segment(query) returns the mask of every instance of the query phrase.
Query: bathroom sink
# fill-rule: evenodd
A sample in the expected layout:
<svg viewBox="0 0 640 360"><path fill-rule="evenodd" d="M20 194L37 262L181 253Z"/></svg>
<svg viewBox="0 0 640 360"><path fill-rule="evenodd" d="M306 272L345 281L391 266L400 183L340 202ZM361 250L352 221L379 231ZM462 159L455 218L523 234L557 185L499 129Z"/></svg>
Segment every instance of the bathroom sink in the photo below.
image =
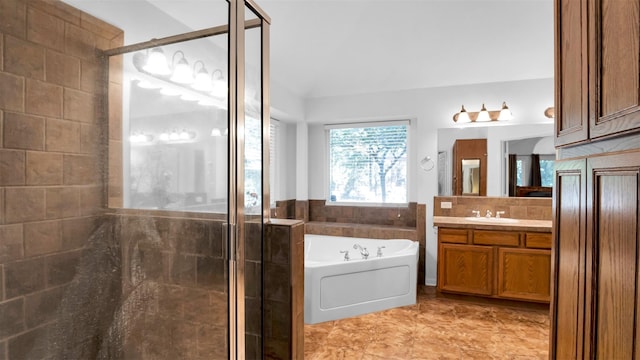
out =
<svg viewBox="0 0 640 360"><path fill-rule="evenodd" d="M474 222L490 224L512 224L517 223L520 221L518 219L508 218L501 218L489 217L491 218L483 217L466 217L465 220Z"/></svg>

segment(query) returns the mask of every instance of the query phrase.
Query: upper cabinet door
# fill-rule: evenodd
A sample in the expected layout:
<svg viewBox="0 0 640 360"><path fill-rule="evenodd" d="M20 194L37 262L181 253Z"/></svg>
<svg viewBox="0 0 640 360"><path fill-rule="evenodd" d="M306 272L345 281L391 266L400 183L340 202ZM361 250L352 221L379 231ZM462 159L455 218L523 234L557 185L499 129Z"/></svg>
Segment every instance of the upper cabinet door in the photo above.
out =
<svg viewBox="0 0 640 360"><path fill-rule="evenodd" d="M556 117L556 146L566 145L588 140L588 96L587 37L586 16L587 4L586 0L555 0L555 31L556 41L555 45Z"/></svg>
<svg viewBox="0 0 640 360"><path fill-rule="evenodd" d="M590 100L589 118L590 126L590 138L593 139L640 130L640 0L590 0L589 9L589 27L591 28L589 40L590 58ZM573 0L563 0L568 3Z"/></svg>

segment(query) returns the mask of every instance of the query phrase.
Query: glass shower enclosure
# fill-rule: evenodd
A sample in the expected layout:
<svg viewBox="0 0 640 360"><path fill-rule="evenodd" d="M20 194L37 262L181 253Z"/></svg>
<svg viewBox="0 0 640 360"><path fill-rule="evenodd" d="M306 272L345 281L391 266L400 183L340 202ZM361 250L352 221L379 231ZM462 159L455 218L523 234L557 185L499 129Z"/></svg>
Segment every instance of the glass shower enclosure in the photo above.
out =
<svg viewBox="0 0 640 360"><path fill-rule="evenodd" d="M269 17L252 1L232 0L210 4L213 19L228 20L212 27L131 44L109 50L109 173L108 200L122 248L122 321L126 334L122 347L124 353L147 358L183 358L186 352L193 358L260 358L262 354L262 243L263 225L268 216L268 138L269 129L268 82Z"/></svg>

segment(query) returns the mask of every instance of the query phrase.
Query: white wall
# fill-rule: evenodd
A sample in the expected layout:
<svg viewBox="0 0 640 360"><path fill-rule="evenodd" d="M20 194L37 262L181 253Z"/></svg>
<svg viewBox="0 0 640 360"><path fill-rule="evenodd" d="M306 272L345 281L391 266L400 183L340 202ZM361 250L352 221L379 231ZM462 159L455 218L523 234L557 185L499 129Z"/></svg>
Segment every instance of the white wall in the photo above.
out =
<svg viewBox="0 0 640 360"><path fill-rule="evenodd" d="M502 101L506 101L513 113L515 119L510 122L527 124L548 122L543 113L544 109L554 104L554 89L553 78L535 80L480 84L461 86L410 90L339 97L307 99L305 103L305 119L308 126L308 191L309 199L325 199L324 179L326 172L324 129L323 124L388 119L415 119L415 136L411 146L415 156L411 159L415 164L426 155L437 160L437 129L457 126L452 122L452 116L464 104L468 111L478 111L484 101L488 110L500 109ZM413 169L415 192L410 193L410 200L426 204L427 212L426 273L426 283L433 286L436 282L436 268L437 246L436 236L433 227L433 197L437 195L437 167L427 172L415 165ZM491 143L487 147L494 148L497 144ZM304 185L298 182L298 188Z"/></svg>

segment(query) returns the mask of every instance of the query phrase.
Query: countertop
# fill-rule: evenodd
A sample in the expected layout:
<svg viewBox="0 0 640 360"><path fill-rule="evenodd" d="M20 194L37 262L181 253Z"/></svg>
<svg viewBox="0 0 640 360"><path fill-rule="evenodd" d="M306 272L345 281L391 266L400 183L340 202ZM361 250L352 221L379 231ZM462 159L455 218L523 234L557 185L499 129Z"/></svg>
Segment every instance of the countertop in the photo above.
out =
<svg viewBox="0 0 640 360"><path fill-rule="evenodd" d="M469 229L494 230L528 231L539 232L552 232L552 220L539 220L519 219L514 223L490 223L480 222L483 220L474 220L463 217L433 216L433 222L434 226Z"/></svg>

